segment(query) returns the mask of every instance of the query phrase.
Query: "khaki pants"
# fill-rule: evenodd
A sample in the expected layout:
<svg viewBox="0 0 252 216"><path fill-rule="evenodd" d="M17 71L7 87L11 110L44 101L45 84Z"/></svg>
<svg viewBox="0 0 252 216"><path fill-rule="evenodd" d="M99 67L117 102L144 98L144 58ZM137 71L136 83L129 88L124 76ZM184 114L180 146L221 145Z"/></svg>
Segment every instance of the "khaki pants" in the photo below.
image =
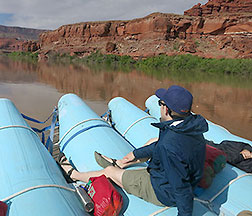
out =
<svg viewBox="0 0 252 216"><path fill-rule="evenodd" d="M150 178L150 174L148 173L146 168L142 169L132 170L125 170L122 177L122 184L127 193L132 194L147 201L159 206L164 206L157 198L153 189Z"/></svg>
<svg viewBox="0 0 252 216"><path fill-rule="evenodd" d="M252 211L243 211L241 212L236 216L252 216Z"/></svg>

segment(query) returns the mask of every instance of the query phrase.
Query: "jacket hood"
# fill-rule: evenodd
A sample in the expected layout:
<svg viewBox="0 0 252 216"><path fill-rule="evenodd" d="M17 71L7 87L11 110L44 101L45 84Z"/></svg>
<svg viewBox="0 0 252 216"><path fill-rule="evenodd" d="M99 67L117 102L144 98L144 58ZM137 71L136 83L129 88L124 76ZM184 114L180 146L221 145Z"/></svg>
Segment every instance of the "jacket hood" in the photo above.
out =
<svg viewBox="0 0 252 216"><path fill-rule="evenodd" d="M157 123L153 123L152 125L161 129L162 130L169 128L169 129L175 131L173 132L182 133L188 135L198 135L204 133L208 131L208 124L205 119L200 115L196 115L192 114L187 117L183 119L183 118L173 120Z"/></svg>

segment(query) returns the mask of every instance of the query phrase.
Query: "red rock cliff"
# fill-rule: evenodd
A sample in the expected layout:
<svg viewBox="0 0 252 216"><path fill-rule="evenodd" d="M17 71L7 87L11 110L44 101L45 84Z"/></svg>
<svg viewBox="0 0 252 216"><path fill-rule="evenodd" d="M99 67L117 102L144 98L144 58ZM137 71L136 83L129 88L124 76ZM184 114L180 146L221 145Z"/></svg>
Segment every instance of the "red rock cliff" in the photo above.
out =
<svg viewBox="0 0 252 216"><path fill-rule="evenodd" d="M190 53L205 57L224 58L252 58L252 12L251 0L213 0L202 6L198 5L185 12L185 16L159 13L155 13L143 18L127 21L88 22L62 26L54 31L42 33L40 37L41 53L45 54L52 50L58 52L66 52L83 56L87 55L99 49L102 53L111 53L121 55L130 55L136 58L164 54L168 55ZM243 13L237 13L242 9Z"/></svg>
<svg viewBox="0 0 252 216"><path fill-rule="evenodd" d="M202 5L200 3L196 5L192 8L184 12L184 15L197 16L217 15L230 14L239 14L250 13L251 16L252 10L252 1L250 0L209 0L209 2L204 5L200 6Z"/></svg>

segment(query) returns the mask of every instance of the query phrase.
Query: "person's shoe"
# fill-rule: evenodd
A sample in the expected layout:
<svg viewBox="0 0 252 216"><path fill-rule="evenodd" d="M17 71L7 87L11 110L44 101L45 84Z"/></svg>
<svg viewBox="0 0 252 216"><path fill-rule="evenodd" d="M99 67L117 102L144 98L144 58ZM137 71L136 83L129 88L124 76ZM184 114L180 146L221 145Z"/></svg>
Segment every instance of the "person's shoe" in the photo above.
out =
<svg viewBox="0 0 252 216"><path fill-rule="evenodd" d="M115 162L118 160L110 158L108 158L112 161L111 162L106 159L99 153L95 151L94 153L95 159L98 165L99 165L104 168L108 167L109 166L113 166L121 169L121 167Z"/></svg>
<svg viewBox="0 0 252 216"><path fill-rule="evenodd" d="M60 163L56 161L56 162L58 165L62 173L62 174L66 180L68 184L69 183L75 183L76 181L71 178L71 175L74 169L73 167L71 168L67 171L65 170L63 166L70 165L70 163L68 164L58 164Z"/></svg>
<svg viewBox="0 0 252 216"><path fill-rule="evenodd" d="M59 164L62 164L67 161L67 159L64 153L62 152L60 152L57 159L56 159Z"/></svg>
<svg viewBox="0 0 252 216"><path fill-rule="evenodd" d="M76 168L72 167L72 166L64 154L65 153L60 152L60 154L58 158L58 162L57 160L56 162L58 165L63 175L67 182L68 183L72 183L77 182L71 178L71 175L73 171Z"/></svg>

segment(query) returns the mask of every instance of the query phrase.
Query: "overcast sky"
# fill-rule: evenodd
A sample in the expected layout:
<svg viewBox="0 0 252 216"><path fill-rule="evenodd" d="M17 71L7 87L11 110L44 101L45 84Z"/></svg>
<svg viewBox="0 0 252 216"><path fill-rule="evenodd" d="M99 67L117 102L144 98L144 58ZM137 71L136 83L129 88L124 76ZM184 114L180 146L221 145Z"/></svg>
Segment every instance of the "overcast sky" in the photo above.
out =
<svg viewBox="0 0 252 216"><path fill-rule="evenodd" d="M135 18L143 17L151 13L156 12L183 14L183 12L198 3L204 4L209 0L0 0L0 25L15 26L43 29L56 29L62 25L90 21L115 20L127 20Z"/></svg>

